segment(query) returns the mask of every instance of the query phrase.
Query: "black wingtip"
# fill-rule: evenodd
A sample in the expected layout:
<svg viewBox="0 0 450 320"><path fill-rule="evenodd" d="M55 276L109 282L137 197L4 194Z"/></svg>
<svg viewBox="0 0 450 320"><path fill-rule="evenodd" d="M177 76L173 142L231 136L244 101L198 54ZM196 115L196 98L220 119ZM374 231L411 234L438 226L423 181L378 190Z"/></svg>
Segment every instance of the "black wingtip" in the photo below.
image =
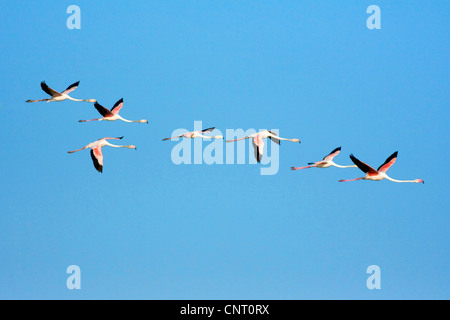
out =
<svg viewBox="0 0 450 320"><path fill-rule="evenodd" d="M118 139L123 139L124 137L123 135L122 137L118 137Z"/></svg>
<svg viewBox="0 0 450 320"><path fill-rule="evenodd" d="M202 129L201 132L210 132L216 129L214 128L216 127L209 127L211 128Z"/></svg>
<svg viewBox="0 0 450 320"><path fill-rule="evenodd" d="M94 154L94 152L91 148L90 153L95 169L99 172L102 173L103 169L103 165L100 164Z"/></svg>

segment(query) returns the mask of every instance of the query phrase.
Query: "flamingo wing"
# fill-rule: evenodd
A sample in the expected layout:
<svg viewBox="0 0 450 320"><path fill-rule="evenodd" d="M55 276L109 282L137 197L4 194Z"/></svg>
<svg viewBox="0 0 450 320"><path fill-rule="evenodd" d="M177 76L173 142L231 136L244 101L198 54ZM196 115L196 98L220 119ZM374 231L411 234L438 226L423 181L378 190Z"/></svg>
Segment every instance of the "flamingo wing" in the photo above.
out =
<svg viewBox="0 0 450 320"><path fill-rule="evenodd" d="M117 101L111 110L111 113L114 114L118 114L122 108L123 106L123 98L122 98L118 101Z"/></svg>
<svg viewBox="0 0 450 320"><path fill-rule="evenodd" d="M67 89L62 92L62 94L68 94L73 91L78 87L80 81L79 81L75 83L74 83L67 88Z"/></svg>
<svg viewBox="0 0 450 320"><path fill-rule="evenodd" d="M215 128L216 127L210 127L212 128L208 128L201 131L203 133L208 133L212 132Z"/></svg>
<svg viewBox="0 0 450 320"><path fill-rule="evenodd" d="M62 95L60 93L53 89L49 87L48 86L45 82L46 81L42 81L41 84L41 86L42 90L48 94L53 97L54 96Z"/></svg>
<svg viewBox="0 0 450 320"><path fill-rule="evenodd" d="M261 161L264 151L264 142L261 137L261 136L258 135L252 139L252 143L254 148L255 153L255 157L258 163Z"/></svg>
<svg viewBox="0 0 450 320"><path fill-rule="evenodd" d="M120 137L106 137L98 140L108 140L109 139L120 140L124 138L124 136Z"/></svg>
<svg viewBox="0 0 450 320"><path fill-rule="evenodd" d="M97 110L103 117L107 116L111 116L112 114L109 109L106 108L101 105L97 102L96 103L95 101L94 106Z"/></svg>
<svg viewBox="0 0 450 320"><path fill-rule="evenodd" d="M337 147L339 148L334 149L331 153L324 157L323 160L330 160L330 161L336 156L340 153L341 149L341 147Z"/></svg>
<svg viewBox="0 0 450 320"><path fill-rule="evenodd" d="M97 146L97 147L91 149L90 153L93 161L94 166L98 172L102 173L103 169L103 157L101 149L101 146Z"/></svg>
<svg viewBox="0 0 450 320"><path fill-rule="evenodd" d="M276 138L277 137L279 136L274 132L270 131L267 131L271 134L275 136L277 136L275 137L269 135L268 138L275 143L279 145L280 145L280 140Z"/></svg>
<svg viewBox="0 0 450 320"><path fill-rule="evenodd" d="M387 172L387 171L396 161L398 155L398 151L396 151L388 158L386 160L378 169L379 172Z"/></svg>
<svg viewBox="0 0 450 320"><path fill-rule="evenodd" d="M375 169L370 166L359 160L352 154L351 153L350 157L354 164L365 173L374 174L378 174L378 173Z"/></svg>

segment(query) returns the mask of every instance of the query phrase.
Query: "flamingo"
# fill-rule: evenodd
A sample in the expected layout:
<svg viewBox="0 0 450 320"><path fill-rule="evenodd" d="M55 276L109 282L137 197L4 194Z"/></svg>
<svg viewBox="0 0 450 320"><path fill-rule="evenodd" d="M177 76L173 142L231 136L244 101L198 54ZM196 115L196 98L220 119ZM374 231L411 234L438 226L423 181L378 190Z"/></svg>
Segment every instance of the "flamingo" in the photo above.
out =
<svg viewBox="0 0 450 320"><path fill-rule="evenodd" d="M221 135L213 136L206 136L202 134L204 133L208 133L212 132L215 128L216 127L213 127L202 130L184 133L175 137L161 139L164 141L179 138L181 137L186 138L196 138L221 139L225 138Z"/></svg>
<svg viewBox="0 0 450 320"><path fill-rule="evenodd" d="M398 155L398 150L391 155L391 156L387 158L385 162L376 170L368 165L359 160L352 154L350 156L351 159L359 169L366 173L367 176L354 179L346 180L339 180L339 182L343 182L361 180L365 180L380 181L384 179L387 179L394 182L403 183L424 183L423 179L407 180L398 180L390 178L386 173L389 168L394 164L396 160Z"/></svg>
<svg viewBox="0 0 450 320"><path fill-rule="evenodd" d="M342 147L338 147L325 157L324 157L322 161L317 162L313 163L308 163L308 166L302 167L291 167L291 170L298 170L310 168L314 167L321 168L327 168L331 166L334 166L340 168L352 168L352 167L356 168L358 166L354 165L346 166L342 166L337 164L332 161L334 157L336 157L340 152Z"/></svg>
<svg viewBox="0 0 450 320"><path fill-rule="evenodd" d="M93 161L94 166L98 172L102 173L103 169L103 157L101 148L104 146L109 146L117 148L121 148L138 149L133 145L114 145L106 141L112 139L116 140L120 140L124 137L116 137L118 138L110 137L106 137L90 143L84 147L77 150L72 151L68 151L68 153L73 153L89 148L91 149L90 153Z"/></svg>
<svg viewBox="0 0 450 320"><path fill-rule="evenodd" d="M280 140L284 140L293 142L297 142L301 143L299 139L292 139L282 138L280 137L275 133L271 131L267 130L263 130L263 131L258 132L242 138L231 140L226 140L226 142L232 142L252 138L252 142L255 152L255 157L258 163L261 161L263 154L264 148L264 144L265 146L263 139L268 138L279 145L280 145Z"/></svg>
<svg viewBox="0 0 450 320"><path fill-rule="evenodd" d="M112 121L121 120L127 122L132 122L147 123L148 125L148 121L144 119L140 120L129 120L122 118L119 114L119 113L123 106L123 98L122 98L114 104L113 108L110 110L104 107L97 102L94 103L94 106L103 117L101 118L94 119L88 120L79 120L79 122L97 121L101 121L103 120L108 121Z"/></svg>
<svg viewBox="0 0 450 320"><path fill-rule="evenodd" d="M78 86L79 85L79 81L71 85L65 90L61 93L49 87L48 86L44 81L41 82L41 87L43 91L44 91L52 97L50 99L30 100L25 101L28 103L35 102L46 101L47 103L53 101L57 102L62 101L69 99L70 100L80 102L78 101L95 102L97 101L94 99L76 99L69 96L68 94L75 90Z"/></svg>

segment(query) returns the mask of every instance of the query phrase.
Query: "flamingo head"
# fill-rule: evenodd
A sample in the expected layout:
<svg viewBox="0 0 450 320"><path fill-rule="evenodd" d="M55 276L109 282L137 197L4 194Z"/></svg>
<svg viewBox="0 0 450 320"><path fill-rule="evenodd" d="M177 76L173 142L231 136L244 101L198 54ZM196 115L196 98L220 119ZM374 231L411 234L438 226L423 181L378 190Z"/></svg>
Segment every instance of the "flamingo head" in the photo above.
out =
<svg viewBox="0 0 450 320"><path fill-rule="evenodd" d="M129 145L128 147L129 149L133 149L137 150L136 146L134 145Z"/></svg>
<svg viewBox="0 0 450 320"><path fill-rule="evenodd" d="M222 135L218 135L213 138L217 139L224 139L224 137Z"/></svg>
<svg viewBox="0 0 450 320"><path fill-rule="evenodd" d="M296 142L300 143L302 142L298 139L292 139L292 142Z"/></svg>
<svg viewBox="0 0 450 320"><path fill-rule="evenodd" d="M141 123L148 123L146 124L150 123L145 119L141 120L138 121Z"/></svg>
<svg viewBox="0 0 450 320"><path fill-rule="evenodd" d="M93 103L97 102L96 99L88 99L88 102Z"/></svg>
<svg viewBox="0 0 450 320"><path fill-rule="evenodd" d="M415 179L414 181L417 183L423 183L424 185L424 181L421 179Z"/></svg>

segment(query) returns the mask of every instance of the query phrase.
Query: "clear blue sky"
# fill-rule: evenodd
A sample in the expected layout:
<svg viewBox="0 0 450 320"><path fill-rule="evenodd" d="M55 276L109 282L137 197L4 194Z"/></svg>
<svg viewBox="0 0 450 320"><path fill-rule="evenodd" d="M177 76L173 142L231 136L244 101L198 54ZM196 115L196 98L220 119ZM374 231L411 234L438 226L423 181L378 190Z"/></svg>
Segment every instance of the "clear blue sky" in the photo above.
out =
<svg viewBox="0 0 450 320"><path fill-rule="evenodd" d="M16 299L450 299L449 252L448 168L442 167L448 159L450 2L446 1L210 1L88 1L20 2L2 0L0 13L1 133L0 298ZM261 176L258 165L174 165L169 157L176 142L161 142L177 128L192 129L195 120L221 129L278 128L281 136L301 138L302 145L286 142L280 146L280 169L277 175ZM362 181L338 184L337 180L360 177L359 169L315 169L293 172L289 168L317 160L339 145L343 149L336 162L349 165L349 153L376 167L398 149L398 160L388 173L397 179L425 179L425 185ZM77 123L98 115L92 104L72 102L25 104L25 100L46 97L38 84L43 80L57 91L80 79L74 98L95 98L107 108L124 97L123 117L148 119L151 124L105 123ZM65 153L104 136L124 136L123 144L136 144L137 150L105 148L105 173L96 173L87 150L71 155ZM66 268L74 263L82 269L82 290L66 289ZM66 29L67 7L75 3L81 7L81 30ZM366 29L367 9L372 3L381 7L381 30ZM366 289L367 266L380 265L382 290Z"/></svg>

